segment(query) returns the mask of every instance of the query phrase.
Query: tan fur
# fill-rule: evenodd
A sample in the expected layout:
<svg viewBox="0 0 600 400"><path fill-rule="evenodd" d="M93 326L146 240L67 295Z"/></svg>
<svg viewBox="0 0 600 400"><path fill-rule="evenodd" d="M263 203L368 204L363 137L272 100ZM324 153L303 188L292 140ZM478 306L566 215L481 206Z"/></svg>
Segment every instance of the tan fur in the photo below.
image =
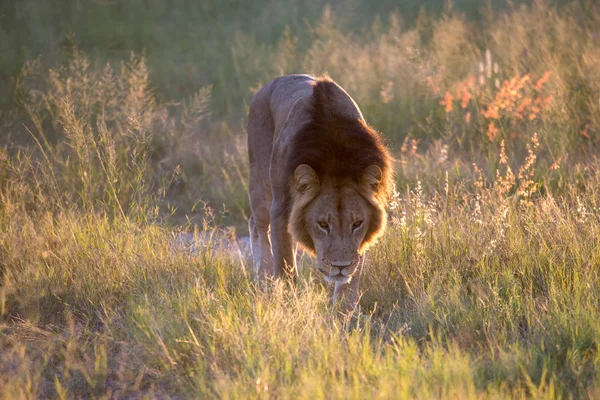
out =
<svg viewBox="0 0 600 400"><path fill-rule="evenodd" d="M392 182L391 158L379 135L367 125L357 105L345 91L327 77L316 78L306 75L291 75L278 78L265 86L255 94L250 108L248 124L248 141L250 168L250 202L252 213L249 222L256 277L266 276L292 276L295 272L295 252L298 244L316 256L316 266L328 280L336 283L334 297L344 296L347 304L353 306L358 299L358 287L364 252L383 232L387 218L385 210Z"/></svg>

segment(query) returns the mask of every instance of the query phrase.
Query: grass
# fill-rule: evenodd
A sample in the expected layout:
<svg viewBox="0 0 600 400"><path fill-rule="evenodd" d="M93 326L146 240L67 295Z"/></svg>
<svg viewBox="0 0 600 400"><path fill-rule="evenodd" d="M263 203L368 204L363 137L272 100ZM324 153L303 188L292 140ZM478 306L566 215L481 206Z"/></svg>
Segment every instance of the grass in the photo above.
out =
<svg viewBox="0 0 600 400"><path fill-rule="evenodd" d="M0 72L12 80L0 116L0 398L597 398L600 394L600 160L597 156L600 121L600 54L597 44L600 9L591 1L474 7L468 2L419 10L411 1L372 10L361 2L284 8L276 2L233 9L222 3L150 2L65 2L53 8L42 2L26 1L7 5L5 15L17 15L15 29L2 31ZM331 290L306 264L293 287L281 281L257 288L246 265L216 246L192 253L174 244L177 232L200 230L217 232L232 225L243 236L248 215L244 116L252 91L279 74L299 71L320 73L326 70L354 96L369 122L385 134L396 159L396 192L390 202L390 224L384 238L370 252L359 311L346 317L329 304ZM142 22L155 18L155 27Z"/></svg>

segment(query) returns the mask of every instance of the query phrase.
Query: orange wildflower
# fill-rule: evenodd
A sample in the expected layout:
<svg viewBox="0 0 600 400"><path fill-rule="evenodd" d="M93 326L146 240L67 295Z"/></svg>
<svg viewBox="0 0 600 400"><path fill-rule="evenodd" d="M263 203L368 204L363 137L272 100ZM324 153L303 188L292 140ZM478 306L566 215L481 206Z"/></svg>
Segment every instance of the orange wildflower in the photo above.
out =
<svg viewBox="0 0 600 400"><path fill-rule="evenodd" d="M445 107L445 112L448 113L452 111L453 110L453 106L452 104L453 98L451 94L447 91L442 101L440 101L440 105L446 106Z"/></svg>
<svg viewBox="0 0 600 400"><path fill-rule="evenodd" d="M583 130L580 131L580 134L589 139L591 138L591 137L588 130L589 126L589 124L586 124Z"/></svg>
<svg viewBox="0 0 600 400"><path fill-rule="evenodd" d="M518 106L516 110L516 112L520 114L532 103L532 99L528 97L525 97Z"/></svg>
<svg viewBox="0 0 600 400"><path fill-rule="evenodd" d="M465 90L467 89L463 90L461 102L461 106L463 109L467 107L469 102L470 101L472 97L471 93L467 90Z"/></svg>
<svg viewBox="0 0 600 400"><path fill-rule="evenodd" d="M475 80L474 76L470 75L466 81L466 84L467 88L471 89L471 88L475 87Z"/></svg>
<svg viewBox="0 0 600 400"><path fill-rule="evenodd" d="M541 90L544 84L548 81L550 77L553 73L552 71L546 71L538 81L536 82L535 89L539 91L540 90Z"/></svg>
<svg viewBox="0 0 600 400"><path fill-rule="evenodd" d="M519 82L518 89L520 89L524 87L525 83L529 81L530 80L530 76L527 74L521 78Z"/></svg>
<svg viewBox="0 0 600 400"><path fill-rule="evenodd" d="M540 101L541 106L546 110L549 109L552 102L553 97L552 95L548 95L548 96L541 98Z"/></svg>
<svg viewBox="0 0 600 400"><path fill-rule="evenodd" d="M483 111L482 110L482 115L487 119L499 119L500 117L499 113L498 112L498 108L496 105L492 104L493 105L488 106L487 110Z"/></svg>
<svg viewBox="0 0 600 400"><path fill-rule="evenodd" d="M494 122L490 122L489 126L488 124L488 129L486 134L489 140L492 141L495 139L499 131L497 127L496 129Z"/></svg>

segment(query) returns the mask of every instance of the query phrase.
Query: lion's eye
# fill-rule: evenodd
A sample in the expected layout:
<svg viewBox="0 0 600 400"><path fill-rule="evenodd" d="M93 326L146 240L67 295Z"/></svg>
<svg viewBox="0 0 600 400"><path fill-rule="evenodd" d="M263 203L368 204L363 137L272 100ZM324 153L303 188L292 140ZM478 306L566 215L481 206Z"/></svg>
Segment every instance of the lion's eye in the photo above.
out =
<svg viewBox="0 0 600 400"><path fill-rule="evenodd" d="M361 220L357 221L355 221L352 226L353 230L357 230L358 229L363 225L363 221Z"/></svg>
<svg viewBox="0 0 600 400"><path fill-rule="evenodd" d="M318 223L319 227L325 230L328 230L329 225L328 224L326 221L318 221Z"/></svg>

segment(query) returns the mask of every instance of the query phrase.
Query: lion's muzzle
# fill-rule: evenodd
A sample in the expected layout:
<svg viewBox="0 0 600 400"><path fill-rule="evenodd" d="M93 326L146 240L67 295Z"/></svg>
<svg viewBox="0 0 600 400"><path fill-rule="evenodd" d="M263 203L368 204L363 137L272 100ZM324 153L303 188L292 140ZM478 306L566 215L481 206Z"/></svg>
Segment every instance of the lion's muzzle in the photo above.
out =
<svg viewBox="0 0 600 400"><path fill-rule="evenodd" d="M358 263L359 259L349 261L335 261L328 263L324 262L320 265L317 265L317 269L324 274L325 280L332 283L348 283L351 279L354 274L357 270Z"/></svg>

